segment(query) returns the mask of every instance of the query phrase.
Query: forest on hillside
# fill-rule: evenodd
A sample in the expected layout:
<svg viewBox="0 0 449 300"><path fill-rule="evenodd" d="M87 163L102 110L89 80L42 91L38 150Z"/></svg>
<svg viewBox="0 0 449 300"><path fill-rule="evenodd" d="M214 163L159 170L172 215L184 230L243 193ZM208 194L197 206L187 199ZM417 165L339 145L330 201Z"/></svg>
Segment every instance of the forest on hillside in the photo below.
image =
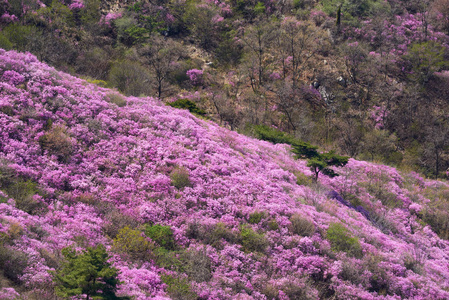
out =
<svg viewBox="0 0 449 300"><path fill-rule="evenodd" d="M114 87L126 95L158 97L167 102L187 99L204 111L208 117L231 129L251 135L253 126L262 124L274 127L326 149L336 149L342 154L418 171L430 177L447 177L449 164L449 71L449 0L384 1L380 0L266 0L258 1L228 0L154 0L143 1L97 0L0 0L0 48L32 52L40 59L61 70L76 74L105 87Z"/></svg>

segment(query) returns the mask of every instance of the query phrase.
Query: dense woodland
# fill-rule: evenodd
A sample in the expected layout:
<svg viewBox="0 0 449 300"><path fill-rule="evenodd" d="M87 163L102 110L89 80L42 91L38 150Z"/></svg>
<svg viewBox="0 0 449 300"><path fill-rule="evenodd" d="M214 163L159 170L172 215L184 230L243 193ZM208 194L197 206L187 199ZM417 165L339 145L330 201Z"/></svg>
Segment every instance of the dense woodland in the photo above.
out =
<svg viewBox="0 0 449 300"><path fill-rule="evenodd" d="M449 105L449 49L449 0L408 1L338 0L315 1L309 0L259 1L174 1L26 0L14 1L2 0L0 7L1 21L0 48L30 52L51 65L106 87L115 87L126 95L157 97L169 102L182 98L192 101L211 118L232 129L252 135L252 124L273 126L324 149L336 149L342 154L366 160L377 161L420 172L430 177L446 177L449 164L449 125L447 120Z"/></svg>
<svg viewBox="0 0 449 300"><path fill-rule="evenodd" d="M0 135L0 300L78 299L181 300L230 299L284 300L291 299L383 299L449 299L449 120L449 0L421 1L330 0L320 1L198 1L0 0Z"/></svg>

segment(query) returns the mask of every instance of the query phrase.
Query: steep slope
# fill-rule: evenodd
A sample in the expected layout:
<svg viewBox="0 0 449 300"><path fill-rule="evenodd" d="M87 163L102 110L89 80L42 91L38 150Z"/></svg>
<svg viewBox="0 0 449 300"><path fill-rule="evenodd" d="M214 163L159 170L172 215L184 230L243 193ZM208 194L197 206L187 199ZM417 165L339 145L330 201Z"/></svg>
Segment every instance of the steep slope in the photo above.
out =
<svg viewBox="0 0 449 300"><path fill-rule="evenodd" d="M195 117L186 111L173 109L151 98L124 97L111 90L101 88L55 70L41 63L32 55L0 50L0 201L1 261L4 275L15 289L2 287L1 298L14 299L18 292L32 299L50 299L55 291L50 270L59 269L62 259L60 250L70 245L79 250L101 244L107 245L114 266L119 269L121 283L117 294L142 299L164 298L237 299L311 299L326 298L349 299L449 299L449 242L437 236L433 227L443 238L448 225L437 211L449 190L448 183L424 180L416 174L401 174L393 168L352 160L338 172L342 175L333 179L322 177L316 185L306 176L311 174L304 161L294 159L287 145L276 145L246 137ZM131 242L129 231L145 232L150 246L145 249Z"/></svg>

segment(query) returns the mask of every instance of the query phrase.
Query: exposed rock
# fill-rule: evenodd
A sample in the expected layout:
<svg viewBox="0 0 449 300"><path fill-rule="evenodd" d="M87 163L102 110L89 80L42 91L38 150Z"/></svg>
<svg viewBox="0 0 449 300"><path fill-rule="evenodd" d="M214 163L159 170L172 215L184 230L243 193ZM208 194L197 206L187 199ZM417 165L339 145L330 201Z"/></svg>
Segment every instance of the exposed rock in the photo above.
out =
<svg viewBox="0 0 449 300"><path fill-rule="evenodd" d="M336 97L331 93L327 92L326 88L324 86L320 85L318 88L318 90L322 98L328 106L329 105L333 102L332 100Z"/></svg>
<svg viewBox="0 0 449 300"><path fill-rule="evenodd" d="M336 79L337 81L341 86L346 87L347 84L345 79L341 76L340 76Z"/></svg>
<svg viewBox="0 0 449 300"><path fill-rule="evenodd" d="M125 8L131 4L138 2L149 2L149 0L137 1L139 0L102 0L101 5L101 12L102 14L115 13Z"/></svg>

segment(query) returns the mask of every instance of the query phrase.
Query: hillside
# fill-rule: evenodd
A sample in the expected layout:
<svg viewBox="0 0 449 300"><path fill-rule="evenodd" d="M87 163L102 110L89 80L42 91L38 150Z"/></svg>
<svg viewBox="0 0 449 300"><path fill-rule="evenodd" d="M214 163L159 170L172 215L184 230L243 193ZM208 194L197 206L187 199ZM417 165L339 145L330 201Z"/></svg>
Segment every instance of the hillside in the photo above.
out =
<svg viewBox="0 0 449 300"><path fill-rule="evenodd" d="M386 164L404 170L413 170L430 178L449 179L449 0L284 0L280 1L200 0L0 0L0 48L33 53L40 60L56 68L104 87L117 88L123 95L156 97L165 103L182 98L192 100L211 119L228 128L249 134L253 125L273 126L302 140L356 159Z"/></svg>
<svg viewBox="0 0 449 300"><path fill-rule="evenodd" d="M275 145L244 136L192 115L188 111L171 108L152 98L125 97L115 91L99 87L58 71L39 62L34 55L0 50L0 201L1 233L0 262L2 271L0 299L49 299L54 297L56 280L50 270L60 270L64 263L63 248L70 247L78 251L104 244L112 264L119 272L117 295L141 299L449 299L448 184L442 181L425 180L416 173L402 173L391 167L351 159L346 166L337 170L341 175L332 179L322 175L315 184L305 161L295 159L287 145Z"/></svg>

